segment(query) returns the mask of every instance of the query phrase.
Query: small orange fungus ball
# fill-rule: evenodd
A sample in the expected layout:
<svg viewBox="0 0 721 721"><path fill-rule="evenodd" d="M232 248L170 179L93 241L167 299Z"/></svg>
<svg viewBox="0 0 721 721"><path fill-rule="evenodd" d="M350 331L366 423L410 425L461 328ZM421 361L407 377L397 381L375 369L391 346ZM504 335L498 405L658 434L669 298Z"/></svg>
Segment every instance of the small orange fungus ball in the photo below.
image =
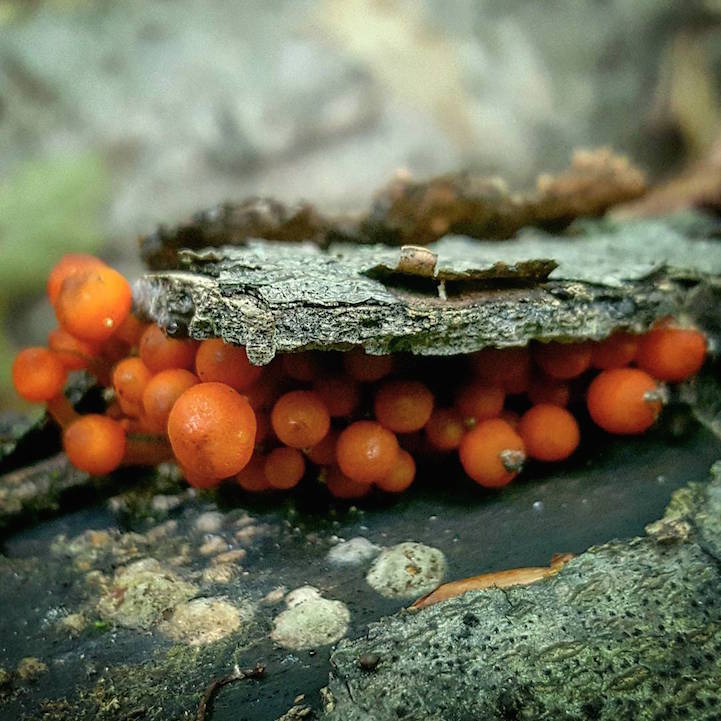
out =
<svg viewBox="0 0 721 721"><path fill-rule="evenodd" d="M425 427L426 437L435 450L448 451L458 448L466 431L462 416L456 408L440 408L434 410Z"/></svg>
<svg viewBox="0 0 721 721"><path fill-rule="evenodd" d="M488 385L479 381L473 381L468 384L461 386L456 395L456 406L464 419L471 419L477 422L492 418L497 417L502 410L505 398L505 392L501 386Z"/></svg>
<svg viewBox="0 0 721 721"><path fill-rule="evenodd" d="M370 483L363 483L355 481L343 474L340 468L333 466L328 469L326 480L327 487L330 493L336 498L347 500L360 498L370 493L372 486Z"/></svg>
<svg viewBox="0 0 721 721"><path fill-rule="evenodd" d="M56 315L61 326L74 336L82 340L100 342L108 340L127 318L132 304L132 295L130 285L120 273L105 265L98 266L69 275L63 282L56 304Z"/></svg>
<svg viewBox="0 0 721 721"><path fill-rule="evenodd" d="M169 414L177 399L189 388L199 383L199 379L192 373L184 369L168 369L158 373L147 382L142 394L142 406L145 420L150 428L157 433L166 433Z"/></svg>
<svg viewBox="0 0 721 721"><path fill-rule="evenodd" d="M375 393L374 402L374 412L377 419L383 426L397 433L409 433L422 429L428 421L432 413L434 402L433 395L426 385L418 381L408 380L391 380L383 383Z"/></svg>
<svg viewBox="0 0 721 721"><path fill-rule="evenodd" d="M527 455L532 458L543 461L560 461L569 457L576 449L580 440L580 433L578 425L573 415L564 408L550 404L542 403L532 407L521 418L518 425L517 431L523 440Z"/></svg>
<svg viewBox="0 0 721 721"><path fill-rule="evenodd" d="M112 377L112 382L117 401L126 415L137 417L141 415L143 393L152 376L151 372L140 358L131 357L120 361L113 370Z"/></svg>
<svg viewBox="0 0 721 721"><path fill-rule="evenodd" d="M516 431L520 420L520 416L517 412L510 409L504 408L499 415L498 418L503 420L511 426Z"/></svg>
<svg viewBox="0 0 721 721"><path fill-rule="evenodd" d="M699 371L705 359L707 344L705 335L696 329L663 326L653 329L641 337L636 360L639 367L658 379L664 381L679 382L688 378Z"/></svg>
<svg viewBox="0 0 721 721"><path fill-rule="evenodd" d="M298 390L289 392L280 397L273 407L271 414L271 424L276 435L282 443L293 448L309 448L320 442L326 435L330 428L330 416L325 406L317 394L311 391Z"/></svg>
<svg viewBox="0 0 721 721"><path fill-rule="evenodd" d="M51 331L48 337L48 346L68 370L78 370L88 368L100 353L99 345L77 339L63 329L59 328Z"/></svg>
<svg viewBox="0 0 721 721"><path fill-rule="evenodd" d="M354 350L343 354L343 362L346 372L354 379L361 382L374 382L379 380L389 374L393 369L393 358L389 355L369 355L361 350Z"/></svg>
<svg viewBox="0 0 721 721"><path fill-rule="evenodd" d="M210 382L197 384L187 389L175 402L168 419L168 435L175 455L182 467L193 474L216 478L225 478L236 474L245 467L253 453L256 431L256 421L254 413L246 399L229 386L221 383Z"/></svg>
<svg viewBox="0 0 721 721"><path fill-rule="evenodd" d="M67 370L57 355L46 348L40 347L31 347L19 352L13 363L12 370L12 379L16 392L24 399L31 402L38 402L47 401L62 393L67 377Z"/></svg>
<svg viewBox="0 0 721 721"><path fill-rule="evenodd" d="M213 477L201 470L190 470L181 466L184 478L189 485L197 489L205 490L217 487L222 483L222 479Z"/></svg>
<svg viewBox="0 0 721 721"><path fill-rule="evenodd" d="M146 328L146 324L139 320L136 315L130 313L114 334L115 338L126 344L131 348L137 347Z"/></svg>
<svg viewBox="0 0 721 721"><path fill-rule="evenodd" d="M587 406L592 419L599 426L610 433L628 435L643 433L654 423L662 407L662 394L658 382L644 371L633 368L603 370L592 382L587 391Z"/></svg>
<svg viewBox="0 0 721 721"><path fill-rule="evenodd" d="M120 423L105 416L94 414L89 414L81 417L69 425L65 431L63 437L64 448L69 459L74 466L93 475L103 475L111 472L118 468L123 460L126 447L126 437L124 429Z"/></svg>
<svg viewBox="0 0 721 721"><path fill-rule="evenodd" d="M525 392L530 380L530 353L526 346L510 348L486 348L470 356L471 367L478 377L488 385L500 385L510 394Z"/></svg>
<svg viewBox="0 0 721 721"><path fill-rule="evenodd" d="M547 375L555 379L566 380L577 377L589 368L591 362L592 346L589 342L573 343L550 342L537 344L534 348L534 358L536 362Z"/></svg>
<svg viewBox="0 0 721 721"><path fill-rule="evenodd" d="M190 339L181 339L171 338L157 325L151 324L144 329L139 341L139 355L148 368L155 373L168 369L177 368L192 370L196 360L196 352L198 348L198 342ZM218 380L213 377L206 380Z"/></svg>
<svg viewBox="0 0 721 721"><path fill-rule="evenodd" d="M379 481L388 476L396 464L399 451L398 441L394 433L374 421L357 421L342 431L336 444L336 456L339 469L350 479L359 483L371 483Z"/></svg>
<svg viewBox="0 0 721 721"><path fill-rule="evenodd" d="M276 489L286 490L295 487L302 478L305 472L305 459L300 451L286 446L277 448L270 452L266 457L264 466L265 476L270 486Z"/></svg>
<svg viewBox="0 0 721 721"><path fill-rule="evenodd" d="M497 418L483 421L465 435L459 448L459 456L464 470L475 482L484 487L495 488L505 486L518 474L525 459L525 447L522 439L518 434L506 421Z"/></svg>
<svg viewBox="0 0 721 721"><path fill-rule="evenodd" d="M265 474L265 457L256 453L245 467L235 476L235 480L241 488L249 492L260 492L268 490L271 488Z"/></svg>
<svg viewBox="0 0 721 721"><path fill-rule="evenodd" d="M361 393L358 383L349 377L342 375L332 375L318 379L312 387L326 406L331 417L347 417L351 415L360 402Z"/></svg>
<svg viewBox="0 0 721 721"><path fill-rule="evenodd" d="M532 403L537 404L542 404L546 403L564 407L568 405L570 398L570 390L567 383L550 378L537 378L532 382L528 391L528 396Z"/></svg>
<svg viewBox="0 0 721 721"><path fill-rule="evenodd" d="M252 386L260 377L262 373L262 367L251 364L243 347L225 343L222 339L210 339L202 341L195 357L196 372L200 379L205 382L212 381L224 383L239 391L244 391Z"/></svg>
<svg viewBox="0 0 721 721"><path fill-rule="evenodd" d="M289 353L281 356L281 365L286 375L295 380L303 382L311 382L322 373L322 365L318 354L311 352L301 352L297 353Z"/></svg>
<svg viewBox="0 0 721 721"><path fill-rule="evenodd" d="M412 484L415 477L416 469L416 465L414 460L410 453L402 449L399 449L397 460L395 465L389 475L377 481L376 484L381 490L393 493L399 493L404 491Z"/></svg>
<svg viewBox="0 0 721 721"><path fill-rule="evenodd" d="M329 466L335 464L336 460L336 446L339 433L332 428L327 435L319 442L310 448L306 450L306 454L309 460L319 466Z"/></svg>
<svg viewBox="0 0 721 721"><path fill-rule="evenodd" d="M619 330L604 340L592 344L591 366L595 368L604 369L621 368L630 364L636 358L639 342L639 336Z"/></svg>
<svg viewBox="0 0 721 721"><path fill-rule="evenodd" d="M105 263L97 257L87 254L79 253L70 253L63 256L53 268L48 276L46 288L48 296L52 305L56 304L59 295L64 281L69 277L80 272L100 266L105 266Z"/></svg>

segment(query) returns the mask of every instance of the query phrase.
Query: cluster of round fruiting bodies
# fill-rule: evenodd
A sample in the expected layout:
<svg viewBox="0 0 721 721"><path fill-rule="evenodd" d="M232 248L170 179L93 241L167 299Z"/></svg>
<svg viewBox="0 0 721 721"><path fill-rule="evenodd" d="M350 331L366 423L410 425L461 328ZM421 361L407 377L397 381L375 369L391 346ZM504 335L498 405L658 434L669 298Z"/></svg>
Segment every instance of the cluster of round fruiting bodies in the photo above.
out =
<svg viewBox="0 0 721 721"><path fill-rule="evenodd" d="M191 486L207 489L229 480L249 491L292 488L312 472L338 498L361 498L374 487L394 494L407 489L414 480L417 462L431 454L458 458L467 475L481 486L496 488L511 482L528 458L543 462L560 462L573 454L581 440L578 422L568 407L585 407L592 421L610 434L641 434L656 422L666 395L665 383L677 383L697 373L706 358L706 338L700 331L665 320L641 336L621 331L602 341L535 343L528 347L485 349L469 355L444 358L366 355L363 351L294 353L282 356L265 368L251 365L244 349L216 339L199 341L168 337L157 325L141 323L131 312L131 288L122 276L93 256L67 255L52 269L47 292L60 324L50 335L47 348L28 348L18 355L12 370L17 392L28 401L43 402L63 429L64 447L72 463L91 474L107 474L122 465L149 464L176 459ZM105 413L78 415L63 393L69 371L88 369L108 391Z"/></svg>

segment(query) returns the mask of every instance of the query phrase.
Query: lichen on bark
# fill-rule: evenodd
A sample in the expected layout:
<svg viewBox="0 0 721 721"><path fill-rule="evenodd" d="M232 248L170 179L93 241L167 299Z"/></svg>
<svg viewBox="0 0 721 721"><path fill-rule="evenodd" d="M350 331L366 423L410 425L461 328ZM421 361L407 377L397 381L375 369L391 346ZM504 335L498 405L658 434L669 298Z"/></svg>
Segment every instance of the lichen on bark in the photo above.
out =
<svg viewBox="0 0 721 721"><path fill-rule="evenodd" d="M419 720L459 718L506 719L560 719L679 718L712 719L721 707L721 546L721 465L715 465L709 485L696 485L678 492L662 522L650 525L646 537L596 546L567 564L557 576L526 586L470 592L413 614L401 613L372 625L361 639L342 641L332 657L330 690L333 700L325 716L329 721L382 721L403 718ZM371 654L380 658L373 671L365 670L358 659Z"/></svg>
<svg viewBox="0 0 721 721"><path fill-rule="evenodd" d="M520 346L534 339L602 338L620 327L642 332L660 316L685 314L689 297L721 274L721 247L713 236L715 223L676 223L670 220L580 225L576 233L554 236L530 230L502 243L451 235L425 247L422 252L434 254L431 263L408 263L408 246L332 244L324 249L313 243L287 243L251 239L243 246L179 252L176 269L147 274L136 283L136 300L140 311L173 332L186 331L195 338L219 336L229 342L244 345L252 362L265 365L278 353L308 349L343 350L360 345L370 353L409 352L425 355L445 355L471 352L486 346Z"/></svg>

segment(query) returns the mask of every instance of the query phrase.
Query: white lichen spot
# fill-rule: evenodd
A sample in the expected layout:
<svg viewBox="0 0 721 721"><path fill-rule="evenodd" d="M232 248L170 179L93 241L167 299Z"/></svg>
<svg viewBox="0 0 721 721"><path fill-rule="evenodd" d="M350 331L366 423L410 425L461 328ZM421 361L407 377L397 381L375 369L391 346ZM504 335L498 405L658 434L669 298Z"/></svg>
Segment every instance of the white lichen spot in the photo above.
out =
<svg viewBox="0 0 721 721"><path fill-rule="evenodd" d="M196 586L184 580L174 572L153 558L145 558L117 570L111 587L98 603L98 611L103 619L130 628L150 628L161 619L164 613L195 595L198 590Z"/></svg>
<svg viewBox="0 0 721 721"><path fill-rule="evenodd" d="M331 548L327 555L327 560L332 564L338 566L345 566L360 565L378 555L382 548L372 543L367 539L361 536L352 538L347 541L343 541Z"/></svg>
<svg viewBox="0 0 721 721"><path fill-rule="evenodd" d="M57 625L58 630L63 633L66 633L72 636L77 636L83 631L87 624L87 621L82 613L71 613L58 620Z"/></svg>
<svg viewBox="0 0 721 721"><path fill-rule="evenodd" d="M195 530L201 533L217 533L222 529L224 522L224 517L222 513L215 511L209 511L203 513L197 517L194 523Z"/></svg>
<svg viewBox="0 0 721 721"><path fill-rule="evenodd" d="M183 496L179 494L175 495L157 494L151 499L151 508L153 511L165 513L170 511L180 506L183 501Z"/></svg>
<svg viewBox="0 0 721 721"><path fill-rule="evenodd" d="M371 567L366 577L368 584L377 592L386 598L414 598L431 591L441 583L445 575L447 566L444 554L438 549L420 543L406 542L394 546L382 551Z"/></svg>
<svg viewBox="0 0 721 721"><path fill-rule="evenodd" d="M271 606L276 605L282 601L287 592L287 587L284 586L280 586L270 591L261 599L261 604Z"/></svg>
<svg viewBox="0 0 721 721"><path fill-rule="evenodd" d="M285 598L288 608L276 617L271 634L271 639L279 645L292 650L304 650L334 643L344 636L347 632L350 619L350 612L345 604L336 600L324 599L316 587L304 586L293 591Z"/></svg>
<svg viewBox="0 0 721 721"><path fill-rule="evenodd" d="M33 682L37 680L37 678L48 670L47 664L35 657L26 657L21 659L17 667L17 674L20 680L24 682Z"/></svg>
<svg viewBox="0 0 721 721"><path fill-rule="evenodd" d="M194 599L177 606L168 620L160 626L160 630L171 639L195 646L206 645L221 640L236 631L243 625L251 622L254 615L253 607L248 603L237 606L220 597Z"/></svg>
<svg viewBox="0 0 721 721"><path fill-rule="evenodd" d="M231 549L223 552L214 557L210 562L216 565L221 564L238 564L246 558L248 552L244 549Z"/></svg>
<svg viewBox="0 0 721 721"><path fill-rule="evenodd" d="M208 556L213 555L227 551L229 547L228 543L222 536L212 534L206 536L203 542L199 548L200 555Z"/></svg>
<svg viewBox="0 0 721 721"><path fill-rule="evenodd" d="M226 584L233 580L239 574L239 567L233 564L227 563L210 566L202 570L202 581L207 584Z"/></svg>

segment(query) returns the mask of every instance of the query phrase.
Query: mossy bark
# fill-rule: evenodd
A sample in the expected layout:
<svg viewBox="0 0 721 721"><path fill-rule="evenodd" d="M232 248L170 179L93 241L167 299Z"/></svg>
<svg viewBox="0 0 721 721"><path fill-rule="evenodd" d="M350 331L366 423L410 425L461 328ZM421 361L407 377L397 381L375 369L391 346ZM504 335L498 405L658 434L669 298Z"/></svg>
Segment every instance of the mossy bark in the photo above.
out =
<svg viewBox="0 0 721 721"><path fill-rule="evenodd" d="M449 236L424 248L337 244L322 248L312 243L287 243L257 240L235 247L180 252L175 270L149 273L135 285L139 310L174 333L186 331L195 338L218 336L246 347L252 363L266 364L278 353L312 349L346 349L360 345L371 353L408 352L425 355L447 355L471 352L486 346L524 345L533 339L602 338L621 327L641 332L660 316L688 314L691 300L704 288L715 283L721 271L721 246L714 237L718 225L695 216L691 219L584 225L571 234L553 236L531 231L503 243Z"/></svg>
<svg viewBox="0 0 721 721"><path fill-rule="evenodd" d="M415 613L404 612L371 625L364 638L342 642L332 657L331 697L325 717L330 721L396 721L400 718L428 721L438 719L707 719L716 718L721 702L721 467L717 463L709 486L693 486L677 492L663 520L648 526L646 537L594 547L571 562L557 576L526 586L471 592ZM362 657L380 658L373 670L363 668Z"/></svg>

